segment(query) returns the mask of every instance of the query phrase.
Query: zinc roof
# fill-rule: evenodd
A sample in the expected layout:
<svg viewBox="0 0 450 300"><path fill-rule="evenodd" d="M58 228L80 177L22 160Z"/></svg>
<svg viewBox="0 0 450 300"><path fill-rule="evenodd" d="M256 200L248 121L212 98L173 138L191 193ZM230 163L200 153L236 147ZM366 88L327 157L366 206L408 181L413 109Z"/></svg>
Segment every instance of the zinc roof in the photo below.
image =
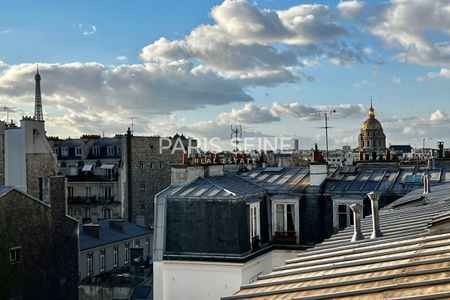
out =
<svg viewBox="0 0 450 300"><path fill-rule="evenodd" d="M433 299L450 297L450 233L430 235L427 227L439 216L440 220L449 216L442 213L450 211L450 183L433 187L429 193L424 195L422 190L417 190L399 199L386 208L380 211L380 223L383 236L375 239L369 239L372 229L370 216L362 220L362 230L365 240L350 242L353 232L353 227L349 227L313 248L298 254L297 258L286 261L286 265L273 268L272 274L263 275L254 283L242 286L241 290L234 295L223 299L359 299ZM421 202L414 202L419 195L426 200ZM414 205L400 205L412 200Z"/></svg>

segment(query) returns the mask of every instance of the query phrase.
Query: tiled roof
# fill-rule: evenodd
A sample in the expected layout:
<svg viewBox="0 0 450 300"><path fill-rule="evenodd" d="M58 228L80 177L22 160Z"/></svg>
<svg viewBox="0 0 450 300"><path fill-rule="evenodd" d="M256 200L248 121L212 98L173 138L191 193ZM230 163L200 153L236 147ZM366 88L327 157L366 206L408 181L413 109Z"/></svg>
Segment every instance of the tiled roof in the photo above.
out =
<svg viewBox="0 0 450 300"><path fill-rule="evenodd" d="M260 276L255 283L243 286L240 291L233 296L223 299L335 299L438 299L450 297L450 233L429 235L428 225L432 222L436 222L436 216L440 216L439 220L447 218L441 213L450 211L450 183L432 188L429 194L422 194L421 190L415 191L396 201L390 206L380 211L380 221L383 238L369 239L372 230L371 217L366 217L362 222L362 230L365 240L350 242L353 232L353 227L346 228L321 244L305 252L299 253L297 258L288 260L284 266L276 267L272 273ZM424 198L423 202L413 202L413 206L401 205L416 200L419 196Z"/></svg>
<svg viewBox="0 0 450 300"><path fill-rule="evenodd" d="M132 223L124 222L122 231L110 228L108 220L97 221L100 226L100 234L99 238L93 237L84 233L83 232L83 225L81 224L79 225L80 227L79 231L80 251L115 243L120 241L142 236L147 235L152 233L152 231L145 227L142 227Z"/></svg>

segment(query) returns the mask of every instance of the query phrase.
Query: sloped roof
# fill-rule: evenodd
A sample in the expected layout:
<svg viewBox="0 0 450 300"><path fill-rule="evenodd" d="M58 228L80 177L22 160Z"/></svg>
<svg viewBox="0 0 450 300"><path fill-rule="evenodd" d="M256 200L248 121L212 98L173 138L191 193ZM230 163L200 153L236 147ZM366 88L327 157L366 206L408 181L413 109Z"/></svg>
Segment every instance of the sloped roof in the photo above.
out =
<svg viewBox="0 0 450 300"><path fill-rule="evenodd" d="M162 194L172 198L213 198L217 199L224 198L234 198L245 197L260 194L265 192L265 190L259 186L241 178L239 176L232 174L226 174L223 176L209 177L196 179L194 182L182 187L171 187L163 192Z"/></svg>
<svg viewBox="0 0 450 300"><path fill-rule="evenodd" d="M345 299L421 299L433 295L437 298L450 297L450 234L429 235L428 226L434 217L450 210L450 183L432 189L430 193L422 196L427 200L414 206L401 208L398 204L409 200L413 201L421 192L416 191L396 201L390 206L380 211L380 221L383 238L369 239L372 228L370 216L362 220L362 229L365 240L350 242L353 232L353 227L346 228L321 244L305 252L299 253L297 258L288 260L284 266L274 268L272 273L260 276L255 283L243 286L234 296L222 298L227 299L326 299L334 298Z"/></svg>
<svg viewBox="0 0 450 300"><path fill-rule="evenodd" d="M134 238L147 235L153 233L150 229L131 223L124 221L123 227L122 231L110 228L108 220L103 220L96 223L100 225L100 233L99 238L96 238L84 233L83 230L83 224L80 224L79 233L80 251L107 245L115 243L120 241Z"/></svg>

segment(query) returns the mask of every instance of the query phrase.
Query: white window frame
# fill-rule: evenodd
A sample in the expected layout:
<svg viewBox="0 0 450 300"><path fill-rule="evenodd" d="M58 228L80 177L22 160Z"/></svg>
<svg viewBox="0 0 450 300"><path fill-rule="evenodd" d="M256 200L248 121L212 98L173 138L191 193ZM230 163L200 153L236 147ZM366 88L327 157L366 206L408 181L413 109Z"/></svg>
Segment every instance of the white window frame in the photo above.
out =
<svg viewBox="0 0 450 300"><path fill-rule="evenodd" d="M114 146L108 146L107 149L107 156L113 156L115 155L114 151L115 152Z"/></svg>
<svg viewBox="0 0 450 300"><path fill-rule="evenodd" d="M103 250L100 250L100 271L103 272L105 271L106 264L105 255L105 249L101 249Z"/></svg>
<svg viewBox="0 0 450 300"><path fill-rule="evenodd" d="M114 258L114 265L112 266L117 267L118 265L118 246L114 246L113 250Z"/></svg>
<svg viewBox="0 0 450 300"><path fill-rule="evenodd" d="M87 275L89 276L93 275L93 255L91 252L87 254Z"/></svg>
<svg viewBox="0 0 450 300"><path fill-rule="evenodd" d="M81 156L81 147L75 147L75 155L77 156Z"/></svg>
<svg viewBox="0 0 450 300"><path fill-rule="evenodd" d="M11 263L19 263L20 261L20 254L21 246L16 246L18 247L13 247L9 249L9 259Z"/></svg>
<svg viewBox="0 0 450 300"><path fill-rule="evenodd" d="M68 156L68 147L64 147L62 148L61 149L61 156Z"/></svg>
<svg viewBox="0 0 450 300"><path fill-rule="evenodd" d="M127 264L128 264L129 258L129 242L125 243L125 250L124 263Z"/></svg>
<svg viewBox="0 0 450 300"><path fill-rule="evenodd" d="M355 198L343 198L333 199L332 197L333 207L333 227L336 232L339 231L339 205L347 205L347 224L350 224L351 215L350 212L351 210L349 206L354 203L360 204L362 208L363 206L363 199Z"/></svg>
<svg viewBox="0 0 450 300"><path fill-rule="evenodd" d="M109 220L107 219L112 219L113 214L112 209L108 208L103 208L102 211L102 219Z"/></svg>
<svg viewBox="0 0 450 300"><path fill-rule="evenodd" d="M299 200L297 199L273 199L271 200L272 204L272 236L275 236L275 234L278 230L277 229L277 217L276 204L280 204L284 205L284 231L287 231L287 208L286 208L288 204L294 206L294 228L296 235L296 239L297 245L299 242L299 237L300 233L299 228Z"/></svg>
<svg viewBox="0 0 450 300"><path fill-rule="evenodd" d="M260 238L260 203L258 202L256 203L251 203L249 204L250 212L250 222L249 226L250 236L250 242L252 242L252 238L256 237Z"/></svg>
<svg viewBox="0 0 450 300"><path fill-rule="evenodd" d="M100 156L100 147L98 146L93 146L92 151L93 156Z"/></svg>

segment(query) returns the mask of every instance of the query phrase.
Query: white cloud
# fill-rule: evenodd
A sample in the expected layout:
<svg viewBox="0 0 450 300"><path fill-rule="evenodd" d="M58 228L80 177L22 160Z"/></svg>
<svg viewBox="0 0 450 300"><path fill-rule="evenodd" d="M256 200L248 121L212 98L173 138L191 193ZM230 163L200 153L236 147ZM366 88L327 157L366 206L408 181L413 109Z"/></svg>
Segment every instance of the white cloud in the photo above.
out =
<svg viewBox="0 0 450 300"><path fill-rule="evenodd" d="M239 109L234 109L230 112L225 112L219 115L219 120L223 123L229 124L234 123L243 124L241 123L247 124L268 123L276 121L280 121L280 117L276 116L270 109L264 107L260 108L254 105L249 103L250 104L245 104L245 106Z"/></svg>
<svg viewBox="0 0 450 300"><path fill-rule="evenodd" d="M402 83L402 79L401 78L397 76L393 76L391 80L392 83L394 84L398 84Z"/></svg>
<svg viewBox="0 0 450 300"><path fill-rule="evenodd" d="M8 28L0 30L0 34L5 35L11 32L11 29Z"/></svg>
<svg viewBox="0 0 450 300"><path fill-rule="evenodd" d="M349 1L342 1L338 3L337 8L340 14L348 18L354 18L360 15L365 5L366 4L362 1L351 0Z"/></svg>
<svg viewBox="0 0 450 300"><path fill-rule="evenodd" d="M439 73L432 72L428 72L427 75L427 76L429 79L433 79L437 77L445 78L446 79L450 79L450 69L446 68L441 68L439 72Z"/></svg>
<svg viewBox="0 0 450 300"><path fill-rule="evenodd" d="M117 56L115 59L118 61L123 62L128 60L128 57L126 56Z"/></svg>
<svg viewBox="0 0 450 300"><path fill-rule="evenodd" d="M406 62L428 65L450 66L450 41L435 41L430 36L430 32L447 35L450 33L450 1L440 1L418 0L414 1L396 0L384 5L380 5L378 14L373 14L368 27L371 32L380 38L386 48L397 49L400 51L396 56L398 60Z"/></svg>
<svg viewBox="0 0 450 300"><path fill-rule="evenodd" d="M83 35L86 36L92 35L96 33L97 31L97 29L95 25L91 25L86 27L81 23L79 23L78 26L79 30L82 31Z"/></svg>
<svg viewBox="0 0 450 300"><path fill-rule="evenodd" d="M432 122L436 122L447 121L449 119L448 114L440 110L437 110L431 114L430 117L430 121Z"/></svg>

